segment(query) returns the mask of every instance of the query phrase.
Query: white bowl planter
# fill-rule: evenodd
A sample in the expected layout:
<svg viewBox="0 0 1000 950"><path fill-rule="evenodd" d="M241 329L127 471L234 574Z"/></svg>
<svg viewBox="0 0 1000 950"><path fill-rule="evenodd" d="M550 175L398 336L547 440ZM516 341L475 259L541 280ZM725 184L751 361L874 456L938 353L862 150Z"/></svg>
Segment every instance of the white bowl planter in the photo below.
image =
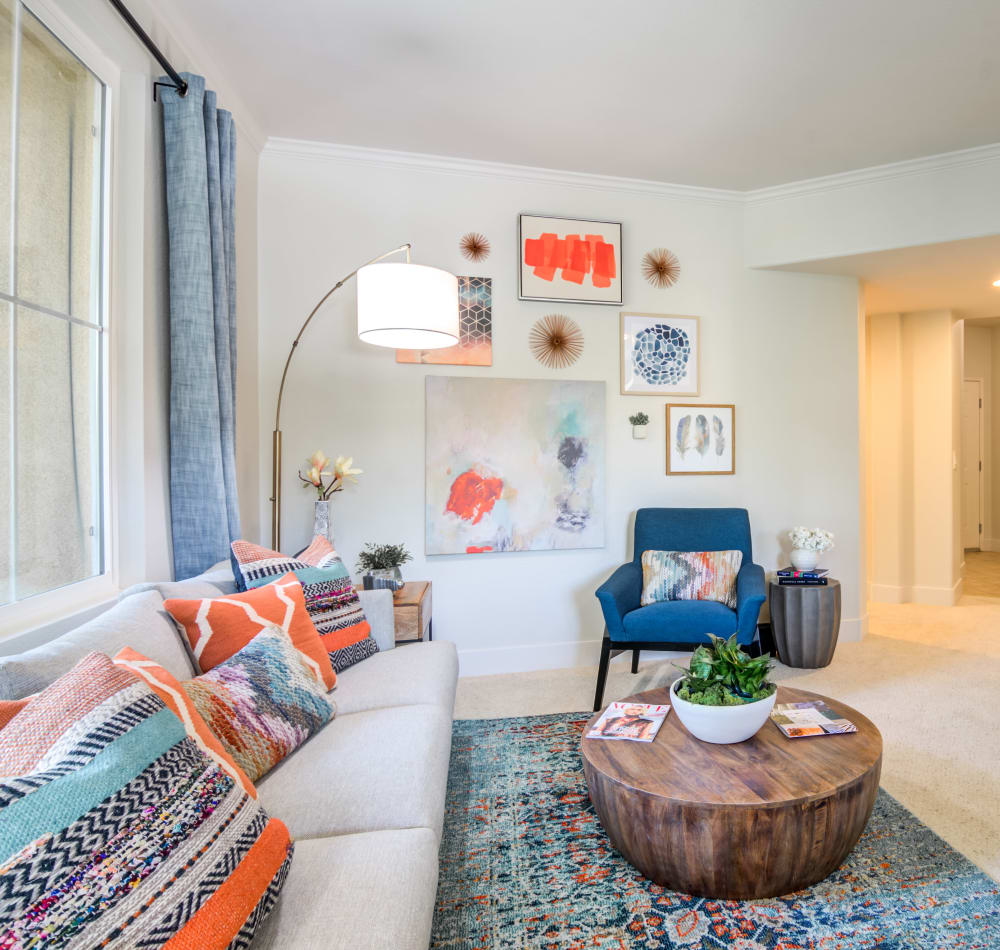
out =
<svg viewBox="0 0 1000 950"><path fill-rule="evenodd" d="M813 570L817 566L819 558L819 552L811 549L800 549L796 548L791 551L790 559L793 567L798 570L806 571Z"/></svg>
<svg viewBox="0 0 1000 950"><path fill-rule="evenodd" d="M633 439L647 439L647 424L641 425L632 425L632 433Z"/></svg>
<svg viewBox="0 0 1000 950"><path fill-rule="evenodd" d="M689 702L679 697L676 691L683 678L682 676L672 684L670 691L671 704L677 716L690 733L700 740L717 744L728 744L742 742L754 736L767 721L775 703L777 690L768 698L736 706L706 706Z"/></svg>

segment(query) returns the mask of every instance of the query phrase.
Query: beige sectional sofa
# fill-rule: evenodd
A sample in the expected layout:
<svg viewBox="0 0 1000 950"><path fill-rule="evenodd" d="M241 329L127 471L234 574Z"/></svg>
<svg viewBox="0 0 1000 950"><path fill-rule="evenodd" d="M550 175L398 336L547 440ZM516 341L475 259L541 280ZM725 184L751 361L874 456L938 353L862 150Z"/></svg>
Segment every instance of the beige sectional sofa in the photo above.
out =
<svg viewBox="0 0 1000 950"><path fill-rule="evenodd" d="M365 609L381 652L339 674L334 694L338 714L328 725L258 783L259 798L269 813L283 820L296 840L294 860L278 904L252 947L339 950L423 950L428 946L436 889L458 665L454 645L441 641L393 647L392 596L385 590L362 594ZM215 596L235 590L231 570L224 564L190 581L142 585L125 592L117 606L64 636L18 655L0 656L0 699L20 698L46 686L92 650L113 654L127 644L159 662L182 680L195 674L177 631L162 607L163 598Z"/></svg>

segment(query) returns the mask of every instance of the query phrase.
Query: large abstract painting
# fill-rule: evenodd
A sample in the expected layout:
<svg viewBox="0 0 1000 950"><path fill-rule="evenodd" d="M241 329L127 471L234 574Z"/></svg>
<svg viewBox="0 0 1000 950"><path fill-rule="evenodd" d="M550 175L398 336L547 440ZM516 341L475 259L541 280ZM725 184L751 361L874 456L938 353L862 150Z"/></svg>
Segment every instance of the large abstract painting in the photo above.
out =
<svg viewBox="0 0 1000 950"><path fill-rule="evenodd" d="M623 299L621 267L622 241L621 223L523 214L519 216L519 297L523 300L541 300L582 303L621 304Z"/></svg>
<svg viewBox="0 0 1000 950"><path fill-rule="evenodd" d="M442 364L480 366L492 366L492 279L487 277L458 276L460 330L459 341L455 346L426 350L396 349L396 362L403 363Z"/></svg>
<svg viewBox="0 0 1000 950"><path fill-rule="evenodd" d="M426 379L426 554L431 555L603 547L604 541L605 383L599 382L498 379L431 376Z"/></svg>

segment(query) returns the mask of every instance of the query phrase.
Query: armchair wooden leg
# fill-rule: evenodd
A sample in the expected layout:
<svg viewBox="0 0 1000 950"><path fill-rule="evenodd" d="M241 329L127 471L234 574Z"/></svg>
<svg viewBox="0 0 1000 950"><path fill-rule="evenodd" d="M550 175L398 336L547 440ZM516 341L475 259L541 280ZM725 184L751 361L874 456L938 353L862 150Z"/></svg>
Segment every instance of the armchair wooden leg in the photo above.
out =
<svg viewBox="0 0 1000 950"><path fill-rule="evenodd" d="M607 634L605 634L602 645L597 678L594 706L594 712L599 711L603 705L603 697L611 654L610 639Z"/></svg>
<svg viewBox="0 0 1000 950"><path fill-rule="evenodd" d="M632 651L631 670L632 674L637 674L639 661L640 650L636 649Z"/></svg>

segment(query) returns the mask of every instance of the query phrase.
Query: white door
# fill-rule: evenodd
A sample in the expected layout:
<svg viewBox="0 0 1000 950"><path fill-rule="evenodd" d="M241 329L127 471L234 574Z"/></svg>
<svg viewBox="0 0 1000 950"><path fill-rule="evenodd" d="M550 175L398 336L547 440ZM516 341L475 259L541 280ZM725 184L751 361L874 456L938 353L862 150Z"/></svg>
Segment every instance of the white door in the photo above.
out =
<svg viewBox="0 0 1000 950"><path fill-rule="evenodd" d="M982 381L977 379L965 379L962 385L961 410L961 474L962 496L962 544L964 549L979 549L981 545L982 519L982 487L983 437L982 414Z"/></svg>

